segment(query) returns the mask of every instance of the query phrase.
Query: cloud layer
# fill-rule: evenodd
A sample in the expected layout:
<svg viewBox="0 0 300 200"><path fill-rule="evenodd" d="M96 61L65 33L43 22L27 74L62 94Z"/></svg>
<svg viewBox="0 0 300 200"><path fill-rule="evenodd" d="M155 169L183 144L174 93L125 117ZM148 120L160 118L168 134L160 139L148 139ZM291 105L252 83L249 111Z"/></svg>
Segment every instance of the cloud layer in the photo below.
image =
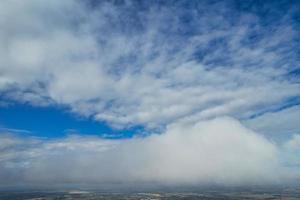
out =
<svg viewBox="0 0 300 200"><path fill-rule="evenodd" d="M158 128L178 120L190 121L210 118L222 115L228 115L241 119L283 104L290 99L299 96L299 84L297 77L288 75L298 69L297 49L298 29L293 25L292 16L296 11L291 8L287 9L287 13L282 15L265 25L268 16L261 16L251 10L242 12L236 8L232 2L209 3L204 1L199 3L166 5L154 3L145 5L129 1L125 3L115 4L107 2L92 5L76 1L53 1L46 3L33 0L20 3L13 0L1 2L1 11L2 15L0 36L1 42L0 85L0 91L6 98L37 105L63 105L69 108L72 112L101 121L105 121L116 127L123 127L135 125L143 125L149 128ZM277 8L267 4L266 9L277 13Z"/></svg>
<svg viewBox="0 0 300 200"><path fill-rule="evenodd" d="M252 131L243 127L238 121L230 118L220 118L213 120L200 122L193 125L174 124L169 126L164 134L156 134L148 137L125 140L109 140L96 137L70 136L64 139L50 140L27 139L15 137L11 135L1 135L0 174L1 185L20 184L50 184L54 186L58 184L78 184L82 183L93 184L107 184L111 183L132 184L146 183L172 185L197 185L201 184L218 185L253 185L276 184L280 183L282 170L279 161L278 147ZM287 144L290 149L299 139L295 139Z"/></svg>

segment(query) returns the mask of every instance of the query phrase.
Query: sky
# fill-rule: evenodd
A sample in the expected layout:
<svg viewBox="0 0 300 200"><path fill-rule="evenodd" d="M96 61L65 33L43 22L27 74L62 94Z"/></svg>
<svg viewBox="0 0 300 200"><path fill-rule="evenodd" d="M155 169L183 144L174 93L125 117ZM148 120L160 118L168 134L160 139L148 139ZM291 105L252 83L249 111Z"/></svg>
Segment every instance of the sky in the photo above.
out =
<svg viewBox="0 0 300 200"><path fill-rule="evenodd" d="M300 184L300 1L284 0L273 1L235 0L213 1L209 0L193 1L184 0L172 1L137 1L123 0L109 1L79 0L53 1L31 0L5 0L0 3L0 187L46 186L93 185L108 185L113 184L138 186L142 184L159 185L178 185L195 186L200 185L241 186L256 185L260 186Z"/></svg>

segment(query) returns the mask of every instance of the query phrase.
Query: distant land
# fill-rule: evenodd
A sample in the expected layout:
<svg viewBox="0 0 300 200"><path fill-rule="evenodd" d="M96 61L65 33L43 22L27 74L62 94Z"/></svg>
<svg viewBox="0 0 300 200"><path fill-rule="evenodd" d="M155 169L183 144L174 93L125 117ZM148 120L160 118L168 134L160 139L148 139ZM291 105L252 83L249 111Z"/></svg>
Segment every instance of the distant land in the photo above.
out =
<svg viewBox="0 0 300 200"><path fill-rule="evenodd" d="M273 200L280 199L289 200L293 200L300 199L300 188L294 188L275 188L253 189L231 188L227 188L212 190L214 189L208 189L196 191L185 191L180 192L170 191L134 192L130 191L114 192L110 192L82 190L49 191L4 191L0 192L0 200L73 200L119 200L123 199L130 200L198 200L211 200L215 199L220 200L233 199L231 200L246 199L258 199L262 200L264 199Z"/></svg>

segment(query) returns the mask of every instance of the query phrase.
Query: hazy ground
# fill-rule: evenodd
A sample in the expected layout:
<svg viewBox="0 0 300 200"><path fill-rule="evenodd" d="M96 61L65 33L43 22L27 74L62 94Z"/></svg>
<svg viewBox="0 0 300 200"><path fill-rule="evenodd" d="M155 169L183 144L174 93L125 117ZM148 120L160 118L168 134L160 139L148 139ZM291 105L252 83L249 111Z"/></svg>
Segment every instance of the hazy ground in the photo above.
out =
<svg viewBox="0 0 300 200"><path fill-rule="evenodd" d="M61 192L39 192L35 191L27 192L29 191L23 192L20 191L16 192L12 191L0 193L0 200L52 200L83 199L89 200L114 199L122 199L133 200L137 199L142 200L151 200L184 199L284 199L288 200L296 199L300 199L300 188L291 188L287 189L278 189L243 191L225 191L220 190L216 191L212 190L208 191L196 192L148 192L144 193L140 192L124 192L120 193L108 192L84 191L77 190L73 190Z"/></svg>

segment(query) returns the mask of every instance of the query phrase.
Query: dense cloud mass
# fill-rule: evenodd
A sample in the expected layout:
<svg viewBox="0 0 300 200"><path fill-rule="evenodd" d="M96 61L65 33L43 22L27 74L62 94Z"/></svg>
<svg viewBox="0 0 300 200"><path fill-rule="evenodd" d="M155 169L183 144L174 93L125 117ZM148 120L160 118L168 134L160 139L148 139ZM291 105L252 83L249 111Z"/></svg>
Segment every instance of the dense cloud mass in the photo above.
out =
<svg viewBox="0 0 300 200"><path fill-rule="evenodd" d="M300 94L299 67L299 24L295 23L295 17L299 16L300 5L288 5L283 1L258 4L239 1L180 1L160 3L155 1L99 1L53 0L49 1L31 0L5 0L0 2L0 107L7 106L12 102L37 106L61 107L74 114L107 124L117 130L135 126L143 126L149 135L128 139L111 140L98 137L74 135L56 139L48 139L20 136L10 133L0 133L0 182L1 186L24 184L122 183L197 184L231 185L293 183L300 180L300 153L299 98Z"/></svg>
<svg viewBox="0 0 300 200"><path fill-rule="evenodd" d="M165 133L144 138L136 138L123 141L103 139L95 137L70 136L64 139L45 141L34 139L15 138L9 135L1 135L1 152L1 185L16 183L50 183L54 184L73 183L122 183L126 182L133 183L189 184L243 185L248 184L261 185L267 183L279 183L281 172L273 173L279 168L277 147L273 144L250 130L245 128L235 120L228 118L222 118L213 120L200 122L193 125L174 124L169 126ZM299 142L298 139L291 142L287 145L292 147L292 143Z"/></svg>
<svg viewBox="0 0 300 200"><path fill-rule="evenodd" d="M299 168L293 168L285 163L299 164L299 150L300 134L296 136L281 146L274 144L258 134L244 127L236 120L227 117L212 120L199 122L195 124L175 124L169 125L164 133L140 138L113 140L90 136L71 135L63 139L44 140L33 138L22 138L7 134L2 134L0 139L0 168L1 186L16 185L20 186L37 185L46 185L52 187L70 184L121 184L134 185L136 189L140 184L179 185L200 185L237 186L249 185L260 186L265 185L296 184L300 179Z"/></svg>

